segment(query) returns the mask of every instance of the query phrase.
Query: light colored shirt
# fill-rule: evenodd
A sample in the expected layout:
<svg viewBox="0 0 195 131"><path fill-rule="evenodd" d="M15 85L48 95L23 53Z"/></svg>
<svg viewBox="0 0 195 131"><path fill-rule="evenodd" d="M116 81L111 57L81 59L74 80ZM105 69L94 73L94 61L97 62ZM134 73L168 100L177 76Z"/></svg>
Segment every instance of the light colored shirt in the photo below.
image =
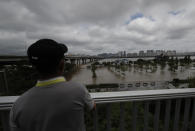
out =
<svg viewBox="0 0 195 131"><path fill-rule="evenodd" d="M63 77L58 77L44 81L38 81L35 87L32 88L21 96L14 104L10 113L10 125L12 131L85 131L84 116L84 107L86 106L91 110L94 106L94 102L91 97L85 86L72 82L66 82Z"/></svg>

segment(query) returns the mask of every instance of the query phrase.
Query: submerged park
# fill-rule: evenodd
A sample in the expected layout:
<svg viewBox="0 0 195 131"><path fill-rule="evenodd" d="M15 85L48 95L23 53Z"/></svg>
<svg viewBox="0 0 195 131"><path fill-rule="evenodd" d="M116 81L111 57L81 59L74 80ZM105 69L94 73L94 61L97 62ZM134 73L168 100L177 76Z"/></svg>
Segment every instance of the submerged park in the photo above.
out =
<svg viewBox="0 0 195 131"><path fill-rule="evenodd" d="M188 116L193 113L193 106L191 106L193 101L189 98L183 99L178 99L180 98L193 96L193 92L185 92L178 93L173 89L177 89L179 92L181 88L195 88L195 82L194 71L195 65L195 58L188 56L182 58L161 56L162 57L150 58L136 58L138 59L128 58L102 59L98 61L95 61L81 65L78 65L66 60L64 75L67 81L73 81L85 84L93 97L97 103L97 109L92 112L86 112L85 117L86 127L88 131L97 130L108 130L115 131L127 129L128 130L133 129L134 131L139 130L146 130L151 131L159 129L162 130L171 129L176 130L181 127L184 128L193 129L193 125L189 124L186 127L186 121ZM0 69L4 74L4 78L6 78L8 91L0 94L3 96L13 96L20 95L34 86L39 76L34 67L30 65L27 61L23 62L20 61L13 64L1 65ZM190 116L189 120L192 121L194 117ZM0 125L0 129L3 129L2 125ZM127 97L126 93L130 93ZM2 114L6 112L5 110Z"/></svg>
<svg viewBox="0 0 195 131"><path fill-rule="evenodd" d="M103 91L110 91L119 90L120 87L124 89L121 90L136 90L155 89L184 88L193 87L195 72L195 61L194 57L187 56L178 58L179 57L174 57L160 56L153 58L116 58L102 59L85 64L78 65L69 61L66 61L64 75L67 81L73 81L84 84L90 89L98 89L90 91L101 91L97 88L102 88L102 90ZM27 62L21 62L21 61L13 64L3 65L0 66L0 70L5 72L9 90L8 94L13 95L17 95L21 94L35 85L36 81L39 77L38 74L32 66ZM107 90L103 88L112 88ZM158 86L160 88L154 88Z"/></svg>

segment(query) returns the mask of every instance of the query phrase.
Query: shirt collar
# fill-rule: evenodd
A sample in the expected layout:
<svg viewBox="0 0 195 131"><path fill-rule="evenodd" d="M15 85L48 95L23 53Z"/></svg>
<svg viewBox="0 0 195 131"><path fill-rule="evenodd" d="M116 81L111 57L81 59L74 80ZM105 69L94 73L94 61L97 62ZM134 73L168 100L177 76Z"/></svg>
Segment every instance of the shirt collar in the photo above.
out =
<svg viewBox="0 0 195 131"><path fill-rule="evenodd" d="M48 86L49 85L55 84L61 82L66 82L65 78L61 76L57 77L55 77L50 79L44 80L38 80L36 84L36 87Z"/></svg>

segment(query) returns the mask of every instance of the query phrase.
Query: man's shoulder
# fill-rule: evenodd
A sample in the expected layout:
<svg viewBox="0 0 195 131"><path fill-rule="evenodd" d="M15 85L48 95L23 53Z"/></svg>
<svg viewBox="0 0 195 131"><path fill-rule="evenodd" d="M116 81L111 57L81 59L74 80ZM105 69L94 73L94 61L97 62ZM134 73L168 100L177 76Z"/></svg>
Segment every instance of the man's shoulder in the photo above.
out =
<svg viewBox="0 0 195 131"><path fill-rule="evenodd" d="M73 90L77 90L82 92L86 90L86 86L83 84L71 81L67 81L69 82L65 82L64 85L65 88L69 88Z"/></svg>
<svg viewBox="0 0 195 131"><path fill-rule="evenodd" d="M23 103L27 98L28 100L28 97L31 93L33 89L34 91L34 87L31 88L19 96L18 98L14 103L14 105L17 105Z"/></svg>
<svg viewBox="0 0 195 131"><path fill-rule="evenodd" d="M82 88L86 86L84 85L83 84L71 81L67 81L69 82L65 82L64 85L64 86L68 86L78 88Z"/></svg>
<svg viewBox="0 0 195 131"><path fill-rule="evenodd" d="M67 81L69 82L63 82L49 86L42 88L44 87L37 87L35 86L30 89L24 93L16 100L15 104L19 103L23 103L23 102L28 100L28 98L32 99L33 98L34 100L34 96L38 96L36 95L41 93L39 92L48 92L46 93L51 92L49 93L54 92L55 92L55 91L60 94L57 95L64 95L62 94L69 92L67 93L79 94L83 94L86 90L86 89L85 85L75 82L71 81Z"/></svg>

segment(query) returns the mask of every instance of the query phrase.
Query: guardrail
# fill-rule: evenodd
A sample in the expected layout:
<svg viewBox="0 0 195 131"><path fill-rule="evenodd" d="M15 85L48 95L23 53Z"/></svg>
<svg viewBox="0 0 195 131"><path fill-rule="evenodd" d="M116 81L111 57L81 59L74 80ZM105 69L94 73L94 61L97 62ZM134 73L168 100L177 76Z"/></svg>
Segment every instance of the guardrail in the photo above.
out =
<svg viewBox="0 0 195 131"><path fill-rule="evenodd" d="M130 122L132 127L128 127L128 130L137 131L138 126L138 106L140 106L139 102L142 102L144 112L143 115L143 126L142 130L147 131L151 130L153 131L157 131L160 129L164 131L168 131L170 130L177 131L181 130L182 131L195 131L195 88L189 88L187 89L173 89L155 90L133 91L109 92L90 93L93 98L97 104L97 109L93 113L93 130L96 131L99 129L99 122L98 114L101 114L98 111L98 107L104 104L106 107L105 113L106 112L105 120L106 118L106 130L109 131L112 129L111 108L112 103L120 103L120 109L119 114L120 112L119 129L121 131L125 131L127 122L125 119L125 114L126 110L124 105L127 103L132 103L131 116L132 118ZM4 131L9 131L9 123L8 125L9 117L9 110L11 109L12 105L19 96L2 96L0 99L0 110ZM153 122L152 127L149 123L149 115L151 114L150 109L154 110L153 115ZM160 112L163 112L163 121L161 118ZM171 116L174 116L172 121ZM171 112L175 112L172 115Z"/></svg>

